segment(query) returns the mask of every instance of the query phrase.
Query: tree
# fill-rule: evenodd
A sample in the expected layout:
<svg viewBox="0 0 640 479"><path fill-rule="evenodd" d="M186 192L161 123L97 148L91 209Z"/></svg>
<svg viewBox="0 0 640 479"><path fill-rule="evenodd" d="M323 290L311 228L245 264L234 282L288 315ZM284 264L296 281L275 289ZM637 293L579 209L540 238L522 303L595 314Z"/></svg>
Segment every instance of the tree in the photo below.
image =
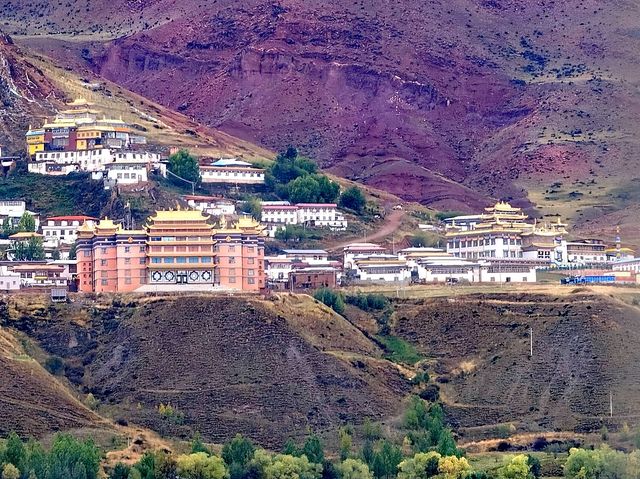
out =
<svg viewBox="0 0 640 479"><path fill-rule="evenodd" d="M91 440L82 442L69 435L63 434L59 434L55 438L48 457L47 474L47 479L96 479L98 476L101 455L99 450Z"/></svg>
<svg viewBox="0 0 640 479"><path fill-rule="evenodd" d="M77 259L77 243L74 242L71 246L68 254L68 258L71 260L73 260Z"/></svg>
<svg viewBox="0 0 640 479"><path fill-rule="evenodd" d="M18 241L14 241L12 247L12 256L15 261L32 261L45 259L45 254L42 237L33 236L27 240Z"/></svg>
<svg viewBox="0 0 640 479"><path fill-rule="evenodd" d="M229 468L231 479L234 479L244 477L246 472L247 466L252 459L255 453L255 447L252 442L238 433L231 441L223 446L222 457Z"/></svg>
<svg viewBox="0 0 640 479"><path fill-rule="evenodd" d="M502 479L534 479L534 477L530 470L530 468L527 455L520 454L512 457L499 471L499 477Z"/></svg>
<svg viewBox="0 0 640 479"><path fill-rule="evenodd" d="M15 233L16 233L16 230L11 223L11 220L7 217L3 219L2 226L2 236L6 238L6 237L10 236Z"/></svg>
<svg viewBox="0 0 640 479"><path fill-rule="evenodd" d="M53 260L58 260L61 258L61 254L59 249L57 248L55 248L52 252L52 256L51 256Z"/></svg>
<svg viewBox="0 0 640 479"><path fill-rule="evenodd" d="M23 468L26 457L25 447L21 439L13 430L9 435L6 442L5 449L4 460L8 463L20 469Z"/></svg>
<svg viewBox="0 0 640 479"><path fill-rule="evenodd" d="M242 212L250 214L255 220L259 221L261 220L262 206L260 199L255 197L251 197L245 201L241 206L241 210Z"/></svg>
<svg viewBox="0 0 640 479"><path fill-rule="evenodd" d="M310 462L306 456L297 457L289 455L278 454L272 457L269 462L264 468L264 479L319 479L322 473L322 465Z"/></svg>
<svg viewBox="0 0 640 479"><path fill-rule="evenodd" d="M444 456L439 459L438 466L439 478L446 479L464 479L471 472L471 468L466 458L453 456Z"/></svg>
<svg viewBox="0 0 640 479"><path fill-rule="evenodd" d="M356 459L346 459L338 465L338 470L342 479L373 479L373 476L368 467L365 463L360 460Z"/></svg>
<svg viewBox="0 0 640 479"><path fill-rule="evenodd" d="M14 465L12 463L9 463L5 464L2 470L2 479L19 479L20 477L20 472L18 468Z"/></svg>
<svg viewBox="0 0 640 479"><path fill-rule="evenodd" d="M302 176L297 178L288 184L288 194L289 200L293 203L317 203L321 201L320 185L314 176L309 175L307 176Z"/></svg>
<svg viewBox="0 0 640 479"><path fill-rule="evenodd" d="M339 201L339 205L344 208L352 210L360 214L364 208L366 204L366 200L363 193L361 189L355 186L353 186L346 189L340 196Z"/></svg>
<svg viewBox="0 0 640 479"><path fill-rule="evenodd" d="M345 427L340 428L338 433L339 437L340 449L340 460L343 461L350 457L351 453L352 445L352 433L350 428Z"/></svg>
<svg viewBox="0 0 640 479"><path fill-rule="evenodd" d="M319 201L327 203L331 203L335 202L339 195L340 191L339 185L335 182L330 180L327 176L323 175L316 175L315 177L318 183L319 187Z"/></svg>
<svg viewBox="0 0 640 479"><path fill-rule="evenodd" d="M191 442L191 453L205 452L206 453L210 455L211 453L210 449L203 443L201 436L199 432L196 432Z"/></svg>
<svg viewBox="0 0 640 479"><path fill-rule="evenodd" d="M329 307L333 309L336 313L340 314L344 314L345 305L341 294L329 288L321 288L316 290L313 296L316 300L320 301Z"/></svg>
<svg viewBox="0 0 640 479"><path fill-rule="evenodd" d="M203 452L179 456L176 460L177 466L177 472L180 478L185 479L223 479L228 477L228 472L222 458L215 456L210 456Z"/></svg>
<svg viewBox="0 0 640 479"><path fill-rule="evenodd" d="M401 449L397 446L386 440L380 440L377 448L374 452L372 469L375 477L379 479L382 478L395 478L398 466L403 458Z"/></svg>
<svg viewBox="0 0 640 479"><path fill-rule="evenodd" d="M128 465L118 462L113 469L109 475L109 479L128 479L129 474L131 469Z"/></svg>
<svg viewBox="0 0 640 479"><path fill-rule="evenodd" d="M198 160L186 150L181 150L169 157L169 162L168 169L174 174L186 180L197 184L200 180L200 176ZM171 177L173 182L177 184L183 183L178 179L174 177Z"/></svg>
<svg viewBox="0 0 640 479"><path fill-rule="evenodd" d="M433 452L421 453L417 453L411 458L403 460L399 465L398 479L428 479L438 474L438 468L441 457L439 453L432 451Z"/></svg>
<svg viewBox="0 0 640 479"><path fill-rule="evenodd" d="M30 439L27 443L25 447L26 458L24 467L23 469L25 473L29 472L29 479L33 479L30 476L33 475L37 478L41 479L45 479L46 475L47 461L47 455L42 445L37 441Z"/></svg>
<svg viewBox="0 0 640 479"><path fill-rule="evenodd" d="M527 458L527 462L529 466L531 474L532 474L535 479L536 479L540 478L541 474L541 463L539 459L534 456L528 453Z"/></svg>
<svg viewBox="0 0 640 479"><path fill-rule="evenodd" d="M302 448L301 453L306 456L309 461L313 463L320 464L324 463L324 454L323 447L319 438L317 435L313 434L307 438Z"/></svg>
<svg viewBox="0 0 640 479"><path fill-rule="evenodd" d="M28 212L24 212L19 221L17 229L20 232L35 232L36 228L36 223L34 217Z"/></svg>

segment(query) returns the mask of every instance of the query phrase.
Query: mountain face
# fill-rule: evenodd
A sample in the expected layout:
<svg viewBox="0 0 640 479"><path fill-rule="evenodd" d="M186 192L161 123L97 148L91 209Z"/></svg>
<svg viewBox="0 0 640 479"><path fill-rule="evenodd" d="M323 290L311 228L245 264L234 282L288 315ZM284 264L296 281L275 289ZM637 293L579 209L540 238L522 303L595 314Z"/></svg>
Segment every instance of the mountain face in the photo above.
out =
<svg viewBox="0 0 640 479"><path fill-rule="evenodd" d="M10 37L0 33L0 146L4 147L3 154L21 154L24 150L24 134L28 128L30 121L37 121L46 116L51 116L57 93L55 88L37 67L25 60L20 50L13 42Z"/></svg>
<svg viewBox="0 0 640 479"><path fill-rule="evenodd" d="M561 213L580 223L637 204L636 164L639 99L636 87L640 72L636 53L640 42L640 7L635 2L583 0L552 1L463 0L330 2L325 0L239 1L158 0L150 2L120 0L83 2L77 1L53 8L20 0L1 11L19 41L103 76L208 125L276 150L293 143L334 173L443 209L476 209L493 198L510 198L517 204L539 207L544 213Z"/></svg>

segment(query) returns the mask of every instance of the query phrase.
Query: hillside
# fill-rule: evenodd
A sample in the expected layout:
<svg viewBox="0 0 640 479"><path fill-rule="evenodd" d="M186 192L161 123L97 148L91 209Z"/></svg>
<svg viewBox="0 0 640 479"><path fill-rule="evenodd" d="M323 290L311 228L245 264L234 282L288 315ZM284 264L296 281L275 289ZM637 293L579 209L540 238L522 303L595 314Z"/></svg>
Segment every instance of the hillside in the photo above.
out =
<svg viewBox="0 0 640 479"><path fill-rule="evenodd" d="M23 347L13 335L0 328L0 409L2 413L0 421L0 435L4 435L13 430L26 437L31 435L38 436L54 431L85 428L107 428L107 423L80 402L66 390L65 386L59 382L25 352Z"/></svg>
<svg viewBox="0 0 640 479"><path fill-rule="evenodd" d="M513 423L521 431L569 430L578 432L599 430L604 422L614 429L623 423L640 424L640 404L637 400L640 389L637 365L640 339L637 326L640 319L640 310L607 296L585 292L560 296L522 293L518 294L489 294L401 301L396 305L397 317L394 333L418 345L420 351L432 359L448 417L459 431L469 437L495 437L498 424ZM529 357L529 327L533 328L533 358ZM613 396L614 419L608 420L610 392Z"/></svg>
<svg viewBox="0 0 640 479"><path fill-rule="evenodd" d="M127 303L99 301L51 307L39 318L16 311L6 323L25 332L51 354L63 357L67 366L67 377L85 393L91 391L102 403L99 412L144 426L169 436L189 438L197 431L210 441L221 442L240 432L265 445L280 447L288 437L301 437L310 429L322 434L327 432L334 441L336 427L347 423L359 425L368 417L378 421L400 413L402 400L409 391L408 382L391 363L381 359L382 352L344 319L310 303L301 306L310 311L309 321L317 326L317 330L302 326L298 319L289 319L298 302L269 304L255 300L221 297L178 298L135 300ZM161 414L158 409L161 404L170 404L176 411L174 415Z"/></svg>
<svg viewBox="0 0 640 479"><path fill-rule="evenodd" d="M164 0L141 2L121 0L91 2L91 16L83 14L86 5L77 0L52 8L45 2L13 2L2 9L6 27L18 40L81 70L90 70L210 126L275 150L293 142L336 173L442 209L472 209L484 204L488 197L514 198L521 205L537 206L542 213L562 213L590 233L613 232L612 225L623 224L623 234L637 233L637 220L629 214L639 201L634 161L637 156L638 104L638 4L620 1L570 0L566 2L485 1L469 0L414 2L340 2L285 0L276 3L254 0L209 2Z"/></svg>

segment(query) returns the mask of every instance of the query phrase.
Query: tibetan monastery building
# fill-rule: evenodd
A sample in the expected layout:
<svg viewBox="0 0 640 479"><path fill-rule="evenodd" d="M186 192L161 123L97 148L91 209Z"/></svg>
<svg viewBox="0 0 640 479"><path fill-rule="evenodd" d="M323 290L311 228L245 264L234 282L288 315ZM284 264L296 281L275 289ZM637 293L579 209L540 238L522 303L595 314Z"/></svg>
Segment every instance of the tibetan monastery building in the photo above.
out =
<svg viewBox="0 0 640 479"><path fill-rule="evenodd" d="M82 292L177 291L210 291L219 290L258 291L265 286L264 257L264 238L263 227L251 218L243 217L230 226L223 217L216 226L210 222L210 217L200 211L188 210L158 211L149 218L143 230L125 230L106 218L93 227L85 224L78 231L77 251L79 288Z"/></svg>

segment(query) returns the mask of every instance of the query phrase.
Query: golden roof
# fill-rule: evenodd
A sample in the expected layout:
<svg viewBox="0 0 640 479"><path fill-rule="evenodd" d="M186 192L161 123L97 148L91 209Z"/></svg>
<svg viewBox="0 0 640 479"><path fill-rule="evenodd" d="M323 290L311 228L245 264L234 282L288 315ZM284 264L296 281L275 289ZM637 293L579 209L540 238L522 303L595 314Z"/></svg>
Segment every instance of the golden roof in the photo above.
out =
<svg viewBox="0 0 640 479"><path fill-rule="evenodd" d="M187 210L177 209L175 210L162 210L156 211L155 215L151 216L148 220L157 221L205 221L209 219L209 215L205 214L199 210Z"/></svg>
<svg viewBox="0 0 640 479"><path fill-rule="evenodd" d="M34 238L40 238L44 236L36 232L19 232L9 236L9 239L16 240Z"/></svg>
<svg viewBox="0 0 640 479"><path fill-rule="evenodd" d="M77 106L86 106L93 105L93 103L90 103L87 99L80 97L81 98L77 98L72 101L67 103L68 106L76 107Z"/></svg>
<svg viewBox="0 0 640 479"><path fill-rule="evenodd" d="M106 217L102 220L100 220L96 226L96 232L99 232L101 230L117 230L121 228L121 226L115 223L111 220Z"/></svg>

